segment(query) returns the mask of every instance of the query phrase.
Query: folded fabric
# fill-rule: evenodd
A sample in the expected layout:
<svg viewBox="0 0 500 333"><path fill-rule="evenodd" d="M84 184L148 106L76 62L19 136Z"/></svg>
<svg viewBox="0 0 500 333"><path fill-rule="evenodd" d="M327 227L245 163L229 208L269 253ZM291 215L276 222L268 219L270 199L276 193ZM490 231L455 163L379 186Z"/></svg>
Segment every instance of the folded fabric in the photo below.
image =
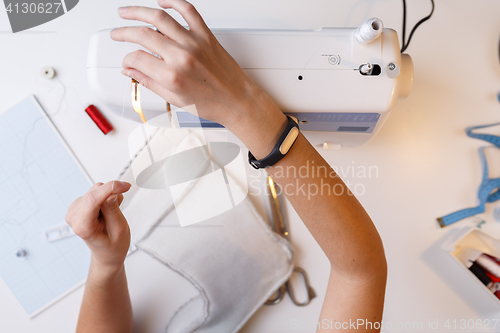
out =
<svg viewBox="0 0 500 333"><path fill-rule="evenodd" d="M257 309L289 278L293 269L293 249L286 240L274 233L258 213L246 194L246 179L242 179L242 173L227 168L225 174L232 198L242 198L239 204L233 199L233 208L200 222L182 227L178 212L179 203L168 186L133 187L123 204L123 211L130 224L133 241L138 247L189 281L198 292L197 296L191 299L178 309L165 330L170 333L191 332L236 333ZM157 150L165 153L163 157L191 149L194 160L200 161L207 158L206 151L196 148L208 144L191 131L179 129L175 134L169 129L160 128L148 142ZM207 165L199 162L197 171L201 176L193 181L189 187L184 187L181 201L191 203L205 200L197 190L197 186L203 186L203 177L223 167L207 169ZM159 181L167 181L170 168L164 163L140 181L144 184L152 184ZM134 182L140 173L133 173L135 161L121 179ZM143 161L148 159L141 154L151 154L143 148L136 160ZM210 199L214 203L219 195L215 193ZM146 171L150 166L144 165L139 168ZM193 211L204 205L193 206ZM222 161L223 166L229 161ZM221 161L211 161L217 164Z"/></svg>

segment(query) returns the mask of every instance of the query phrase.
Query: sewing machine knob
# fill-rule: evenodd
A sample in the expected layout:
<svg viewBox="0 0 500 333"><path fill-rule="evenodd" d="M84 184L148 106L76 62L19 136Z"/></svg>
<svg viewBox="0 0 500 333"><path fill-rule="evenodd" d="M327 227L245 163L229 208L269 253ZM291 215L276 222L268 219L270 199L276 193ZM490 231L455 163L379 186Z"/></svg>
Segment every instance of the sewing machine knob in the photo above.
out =
<svg viewBox="0 0 500 333"><path fill-rule="evenodd" d="M373 65L369 63L364 64L360 65L359 70L362 75L371 75L371 74L373 70Z"/></svg>
<svg viewBox="0 0 500 333"><path fill-rule="evenodd" d="M340 56L336 55L332 55L328 57L328 62L332 65L338 65L340 62Z"/></svg>
<svg viewBox="0 0 500 333"><path fill-rule="evenodd" d="M398 98L401 99L408 97L412 89L413 83L414 73L414 69L413 62L410 56L406 54L401 54L401 66L400 80L401 84Z"/></svg>

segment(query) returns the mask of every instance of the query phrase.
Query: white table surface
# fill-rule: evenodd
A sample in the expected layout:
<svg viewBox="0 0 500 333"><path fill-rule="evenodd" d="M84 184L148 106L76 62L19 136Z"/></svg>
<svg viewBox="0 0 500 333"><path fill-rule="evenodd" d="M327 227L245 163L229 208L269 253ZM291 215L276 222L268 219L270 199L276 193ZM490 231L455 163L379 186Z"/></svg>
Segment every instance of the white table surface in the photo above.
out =
<svg viewBox="0 0 500 333"><path fill-rule="evenodd" d="M389 267L384 323L413 325L422 323L422 329L391 330L419 332L485 332L500 331L500 324L496 330L466 329L447 330L442 327L446 320L500 318L500 305L490 298L440 248L441 241L454 229L474 225L472 218L443 229L438 228L436 217L474 205L482 172L476 149L484 143L467 137L463 129L471 125L499 122L500 106L495 97L500 87L500 66L498 55L500 1L437 0L434 17L418 29L407 52L412 56L415 68L414 86L409 98L397 102L393 112L377 137L362 147L322 153L330 164L348 172L344 179L364 187L366 192L359 199L374 221L384 241ZM127 134L137 125L109 113L104 113L117 130L104 137L85 113L83 104L99 104L92 95L86 81L86 60L89 37L97 30L124 25L115 12L118 6L136 4L156 6L156 1L114 1L82 0L74 9L64 16L24 33L11 34L6 12L0 8L0 111L31 94L36 96L94 181L107 181L115 178L127 161ZM309 29L331 26L356 26L371 17L379 17L387 27L401 31L402 5L400 0L343 1L339 0L214 0L210 1L192 0L211 27ZM315 329L293 330L290 326L291 320L306 324L317 320L325 290L329 266L326 258L293 210L287 206L297 263L307 270L319 297L306 307L295 307L287 297L279 306L261 308L244 328L243 332L313 332ZM178 305L180 296L163 289L172 273L142 253L137 253L127 259L126 264L137 332L158 332ZM0 332L71 332L75 328L83 287L76 291L31 321L5 284L0 279ZM43 81L38 72L42 66L53 66L57 71L57 77L69 87L60 111L56 113L62 91L56 81ZM408 29L430 11L430 1L408 1ZM488 222L482 228L495 237L500 237L500 224L494 221L492 213L497 204L488 204L486 213L479 216ZM379 171L370 178L356 177L346 168L375 166ZM440 329L428 329L428 323L437 321ZM500 165L496 162L491 168L500 176Z"/></svg>

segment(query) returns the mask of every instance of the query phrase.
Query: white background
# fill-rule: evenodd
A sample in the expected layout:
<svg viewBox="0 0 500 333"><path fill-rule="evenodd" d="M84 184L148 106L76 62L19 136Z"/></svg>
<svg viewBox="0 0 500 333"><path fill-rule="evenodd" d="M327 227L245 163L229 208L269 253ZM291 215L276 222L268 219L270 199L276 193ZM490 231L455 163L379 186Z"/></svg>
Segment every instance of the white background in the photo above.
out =
<svg viewBox="0 0 500 333"><path fill-rule="evenodd" d="M407 52L412 56L415 68L414 88L408 99L398 101L390 117L376 138L362 147L322 153L329 163L338 167L376 166L379 174L367 179L348 175L344 178L354 184L362 184L366 191L359 198L377 226L385 245L389 268L384 321L394 324L422 322L423 328L412 332L445 332L443 325L446 320L500 318L500 304L489 298L473 280L440 249L440 243L453 229L474 224L472 218L443 229L438 228L435 218L456 210L474 205L482 172L476 149L484 143L467 137L464 132L466 126L498 122L500 118L500 105L496 99L500 86L500 66L498 55L500 1L437 0L434 16L417 31ZM73 10L58 19L23 33L11 34L6 12L0 8L0 110L4 110L30 94L35 94L94 181L107 181L115 178L127 162L127 134L137 125L106 112L106 116L117 129L114 133L104 137L83 110L90 102L100 106L90 92L86 79L86 55L89 39L94 31L127 24L116 15L116 7L133 4L156 6L156 1L114 1L82 0ZM214 0L210 1L192 0L210 26L220 28L261 28L312 29L331 26L356 26L372 16L381 18L386 26L401 32L402 5L400 0L360 0L352 1L330 0ZM290 321L309 323L317 320L325 290L329 267L326 258L292 209L288 207L293 243L296 248L298 264L307 270L319 297L305 308L293 307L288 297L276 307L263 307L246 325L244 332L311 332L315 330L291 330ZM178 295L162 291L170 273L160 265L153 265L145 255L137 253L127 259L127 270L132 298L137 332L157 332L178 305ZM70 332L74 329L83 292L81 288L31 321L4 283L0 280L0 332ZM430 11L430 1L409 0L408 5L408 29ZM69 87L61 109L57 112L62 90L56 81L43 81L39 75L40 68L49 65L57 70L57 77ZM482 228L494 236L500 236L500 227L491 214L496 204L488 204L486 213L479 216L488 222ZM438 320L440 329L427 329L429 321ZM493 163L492 170L500 171L500 165ZM479 329L462 330L458 332L484 331Z"/></svg>

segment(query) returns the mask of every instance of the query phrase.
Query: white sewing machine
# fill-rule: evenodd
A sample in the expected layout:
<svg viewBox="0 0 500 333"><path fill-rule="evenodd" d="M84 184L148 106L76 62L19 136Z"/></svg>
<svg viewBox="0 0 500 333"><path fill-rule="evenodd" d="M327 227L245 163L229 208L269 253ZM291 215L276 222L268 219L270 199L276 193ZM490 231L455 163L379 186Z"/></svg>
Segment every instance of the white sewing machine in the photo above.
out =
<svg viewBox="0 0 500 333"><path fill-rule="evenodd" d="M391 29L384 29L381 20L371 19L358 28L324 28L312 31L212 29L221 44L233 57L249 77L268 93L284 113L294 116L300 121L300 129L314 146L332 149L361 145L369 140L378 132L388 116L397 98L406 98L411 90L413 79L413 64L409 55L400 53L397 33ZM132 109L130 99L130 79L120 74L122 61L126 54L142 48L136 44L115 42L109 36L109 30L102 30L92 36L89 49L87 69L89 84L99 101L115 114L141 122L140 116ZM163 99L143 87L141 101L145 117L147 121L166 112L166 104ZM174 126L181 127L200 126L200 122L193 121L194 116L180 109L173 107ZM201 119L201 126L211 130L221 130L221 126Z"/></svg>

